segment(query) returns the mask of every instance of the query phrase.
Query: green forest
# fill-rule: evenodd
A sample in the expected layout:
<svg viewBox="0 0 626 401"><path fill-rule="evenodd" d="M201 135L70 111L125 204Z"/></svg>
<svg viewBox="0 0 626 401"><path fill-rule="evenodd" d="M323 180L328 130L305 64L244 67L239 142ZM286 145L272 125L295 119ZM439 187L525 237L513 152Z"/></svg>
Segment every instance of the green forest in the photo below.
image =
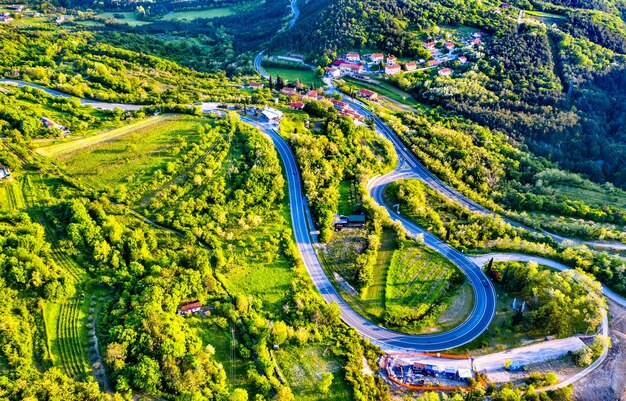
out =
<svg viewBox="0 0 626 401"><path fill-rule="evenodd" d="M0 281L0 400L122 401L147 399L180 401L405 400L576 400L579 387L562 386L553 369L576 373L621 344L598 334L609 311L603 286L626 298L626 3L621 0L515 0L510 3L467 0L230 0L149 2L74 0L28 1L22 6L0 0ZM448 351L459 358L503 351L532 342L586 335L582 348L502 382L478 370L470 380L451 383L440 374L447 393L412 392L389 377L390 336L441 334L475 317L482 297L495 297L493 319ZM334 81L324 69L348 52L394 55L404 67L398 75L382 74L389 60ZM533 263L490 261L482 272L461 263L488 253L514 253L539 256L561 264L559 272ZM371 340L345 313L352 307L374 331ZM485 210L468 209L441 187L447 185ZM378 205L371 183L389 176ZM409 152L442 183L410 164ZM412 239L406 235L411 222L426 230ZM302 196L303 209L292 208L294 191ZM377 92L379 100L366 99L363 88ZM333 286L317 291L322 276ZM417 61L417 70L408 72L407 61ZM454 254L437 244L438 239L456 250ZM346 303L326 303L336 295ZM525 306L509 307L511 297Z"/></svg>

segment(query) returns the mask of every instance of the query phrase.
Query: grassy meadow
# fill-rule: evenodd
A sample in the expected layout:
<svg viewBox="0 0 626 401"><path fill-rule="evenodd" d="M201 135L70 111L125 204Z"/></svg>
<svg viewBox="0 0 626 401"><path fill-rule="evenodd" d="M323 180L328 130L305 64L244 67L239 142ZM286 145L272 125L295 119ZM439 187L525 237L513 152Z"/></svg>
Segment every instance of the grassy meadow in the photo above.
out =
<svg viewBox="0 0 626 401"><path fill-rule="evenodd" d="M342 400L352 400L351 392L347 390L347 386L341 370L342 362L332 355L330 349L321 344L315 344L297 348L292 345L273 352L281 372L299 400L308 401L323 399ZM333 381L328 392L323 394L316 388L316 384L321 378L323 373L333 373Z"/></svg>
<svg viewBox="0 0 626 401"><path fill-rule="evenodd" d="M234 12L230 8L226 7L217 8L201 10L181 11L177 11L169 13L162 17L162 20L170 21L177 20L192 20L201 18L208 19L221 17L228 16L234 14Z"/></svg>
<svg viewBox="0 0 626 401"><path fill-rule="evenodd" d="M315 71L311 70L301 70L285 68L267 67L263 67L265 71L273 77L274 81L276 81L276 77L279 76L286 80L286 83L291 83L295 82L298 77L301 80L302 84L309 86L313 83L316 87L320 87L324 85L323 81L321 79Z"/></svg>
<svg viewBox="0 0 626 401"><path fill-rule="evenodd" d="M66 173L97 189L112 189L124 184L130 191L146 181L158 170L167 171L167 163L176 159L183 143L192 144L198 141L197 128L202 124L209 123L209 119L178 115L174 116L158 116L136 124L113 130L103 134L70 142L63 143L38 150L40 154L52 156L63 165Z"/></svg>

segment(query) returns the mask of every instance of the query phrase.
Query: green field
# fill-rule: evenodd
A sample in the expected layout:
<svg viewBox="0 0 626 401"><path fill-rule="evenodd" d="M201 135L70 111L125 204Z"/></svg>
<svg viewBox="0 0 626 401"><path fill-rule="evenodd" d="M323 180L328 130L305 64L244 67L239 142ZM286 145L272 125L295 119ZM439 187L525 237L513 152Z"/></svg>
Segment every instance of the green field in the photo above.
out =
<svg viewBox="0 0 626 401"><path fill-rule="evenodd" d="M292 389L297 400L310 401L322 399L333 400L351 400L352 396L344 379L341 369L342 363L332 353L329 348L322 345L309 345L301 347L285 347L274 353L281 371L289 385ZM333 373L333 382L327 393L320 393L315 384L321 379L323 373Z"/></svg>
<svg viewBox="0 0 626 401"><path fill-rule="evenodd" d="M616 190L613 192L605 191L600 188L596 189L591 189L567 186L565 185L554 185L552 187L555 193L565 195L570 199L582 201L588 204L603 205L608 204L622 208L626 208L626 193L621 190Z"/></svg>
<svg viewBox="0 0 626 401"><path fill-rule="evenodd" d="M342 181L339 185L339 200L338 213L344 215L349 215L355 213L360 210L361 206L358 193L358 183L354 180L349 180L347 181Z"/></svg>
<svg viewBox="0 0 626 401"><path fill-rule="evenodd" d="M158 169L167 175L167 162L176 161L183 143L192 144L199 140L198 127L212 120L189 116L176 115L155 117L140 123L118 129L99 135L75 141L63 143L38 150L41 154L55 156L64 166L67 173L93 187L100 189L114 189L124 184L130 191L148 180Z"/></svg>
<svg viewBox="0 0 626 401"><path fill-rule="evenodd" d="M131 26L139 26L149 24L151 23L148 21L143 21L138 19L136 13L132 12L104 12L96 15L96 17L107 19L111 19L121 23L125 23ZM124 16L124 18L118 19L113 16L119 14Z"/></svg>
<svg viewBox="0 0 626 401"><path fill-rule="evenodd" d="M54 157L66 155L88 147L97 145L102 142L109 141L116 138L134 133L147 131L153 129L155 124L162 121L171 116L161 115L160 116L148 118L130 125L109 130L110 131L104 131L97 135L79 139L62 139L51 141L40 142L40 146L37 150L38 153L44 156Z"/></svg>
<svg viewBox="0 0 626 401"><path fill-rule="evenodd" d="M6 179L0 182L0 210L5 211L11 211L25 208L25 202L22 191L21 185L19 178L15 177L10 180Z"/></svg>
<svg viewBox="0 0 626 401"><path fill-rule="evenodd" d="M202 18L208 19L233 15L234 13L230 8L226 7L209 9L202 10L182 11L178 11L169 13L161 18L166 21L181 20L188 20L190 21L195 19Z"/></svg>
<svg viewBox="0 0 626 401"><path fill-rule="evenodd" d="M524 10L524 14L530 15L532 17L540 17L537 19L546 20L563 20L568 18L562 15L544 12L538 11Z"/></svg>
<svg viewBox="0 0 626 401"><path fill-rule="evenodd" d="M246 374L248 363L244 360L238 357L239 354L231 355L231 336L229 327L221 329L213 320L199 317L191 317L187 319L191 327L197 330L197 334L202 340L203 345L211 345L215 350L215 357L217 361L221 363L228 378L229 388L232 390L237 387L242 388L247 388L250 394L254 390L247 379Z"/></svg>
<svg viewBox="0 0 626 401"><path fill-rule="evenodd" d="M228 290L237 294L246 294L255 296L262 300L265 307L278 311L284 304L285 298L291 287L291 283L294 278L294 273L290 264L281 254L278 239L285 227L291 227L291 222L287 180L285 181L283 202L278 217L270 221L266 220L260 227L247 232L246 248L239 240L230 242L228 246L232 258L230 266L223 275L227 282Z"/></svg>
<svg viewBox="0 0 626 401"><path fill-rule="evenodd" d="M86 317L84 309L84 301L76 298L66 300L57 302L47 302L44 306L44 317L46 325L48 344L52 359L54 364L62 369L71 377L82 378L90 373L89 365L87 361L86 342L87 338L85 325L82 323Z"/></svg>
<svg viewBox="0 0 626 401"><path fill-rule="evenodd" d="M376 92L380 95L387 97L392 100L411 107L420 108L424 108L424 106L415 100L409 93L383 81L370 82L359 80L349 77L344 77L343 79L349 84L358 88L368 89Z"/></svg>
<svg viewBox="0 0 626 401"><path fill-rule="evenodd" d="M287 83L293 83L299 77L301 81L304 85L310 86L312 82L316 87L320 87L324 85L323 81L321 79L315 71L311 70L300 70L284 68L264 67L268 74L272 76L275 82L278 75L287 81Z"/></svg>
<svg viewBox="0 0 626 401"><path fill-rule="evenodd" d="M373 271L373 277L372 284L363 293L360 298L360 303L367 314L376 318L380 318L383 314L385 310L385 306L386 298L385 293L388 268L398 244L396 232L389 228L385 228L382 235L381 246L379 250L376 265Z"/></svg>
<svg viewBox="0 0 626 401"><path fill-rule="evenodd" d="M425 321L430 323L436 319L442 311L448 308L450 299L465 279L461 271L448 260L435 251L420 245L404 244L394 253L389 268L386 282L385 295L386 318L394 326L399 326L411 331L418 330L423 327Z"/></svg>

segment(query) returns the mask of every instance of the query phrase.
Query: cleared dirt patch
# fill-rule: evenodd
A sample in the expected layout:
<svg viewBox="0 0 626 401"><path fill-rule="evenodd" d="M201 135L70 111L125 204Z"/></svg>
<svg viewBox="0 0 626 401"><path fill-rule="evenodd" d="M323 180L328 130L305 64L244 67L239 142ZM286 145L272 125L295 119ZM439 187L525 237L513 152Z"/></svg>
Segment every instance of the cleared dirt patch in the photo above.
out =
<svg viewBox="0 0 626 401"><path fill-rule="evenodd" d="M606 360L598 369L579 381L574 386L574 391L575 399L580 401L597 400L626 400L626 309L623 308L609 301L610 325L610 334L612 345Z"/></svg>

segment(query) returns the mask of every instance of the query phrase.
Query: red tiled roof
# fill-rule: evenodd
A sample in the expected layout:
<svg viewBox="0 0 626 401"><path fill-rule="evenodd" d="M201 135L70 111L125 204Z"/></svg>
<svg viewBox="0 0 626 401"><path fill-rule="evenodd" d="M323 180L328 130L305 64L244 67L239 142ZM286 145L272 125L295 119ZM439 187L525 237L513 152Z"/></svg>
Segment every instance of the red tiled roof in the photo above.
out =
<svg viewBox="0 0 626 401"><path fill-rule="evenodd" d="M201 308L202 306L202 305L199 301L196 301L189 303L182 305L181 304L180 310L183 312L189 311L197 308Z"/></svg>
<svg viewBox="0 0 626 401"><path fill-rule="evenodd" d="M376 94L376 93L370 90L364 89L362 89L358 91L359 94L363 96L371 96Z"/></svg>
<svg viewBox="0 0 626 401"><path fill-rule="evenodd" d="M290 108L299 109L303 108L304 107L304 103L300 102L291 102L289 105Z"/></svg>
<svg viewBox="0 0 626 401"><path fill-rule="evenodd" d="M428 63L429 66L435 66L441 63L439 62L441 61L435 60L429 60Z"/></svg>

